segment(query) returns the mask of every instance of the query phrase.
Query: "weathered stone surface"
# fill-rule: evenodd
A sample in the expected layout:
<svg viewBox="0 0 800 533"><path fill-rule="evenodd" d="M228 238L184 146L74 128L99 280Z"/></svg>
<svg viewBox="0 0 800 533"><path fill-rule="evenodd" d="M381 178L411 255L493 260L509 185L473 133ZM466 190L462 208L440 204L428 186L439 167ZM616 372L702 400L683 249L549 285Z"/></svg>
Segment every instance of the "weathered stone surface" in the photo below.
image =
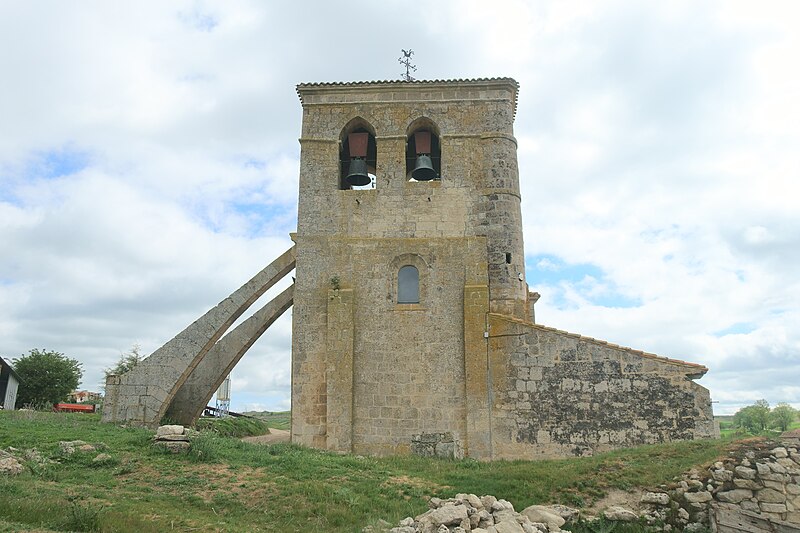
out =
<svg viewBox="0 0 800 533"><path fill-rule="evenodd" d="M512 136L517 84L510 79L407 84L303 85L297 87L303 104L297 242L297 281L294 298L292 377L292 440L300 444L365 454L420 453L486 459L583 455L634 444L715 436L708 391L690 380L705 373L705 367L662 358L534 324L531 305L535 298L526 287L516 142ZM405 154L408 136L420 124L442 134L442 178L431 182L409 182ZM354 191L342 181L345 139L355 126L369 132L375 144L376 188ZM419 275L418 303L400 302L398 291L399 268L413 267ZM424 433L452 434L453 441L424 445L413 437Z"/></svg>
<svg viewBox="0 0 800 533"><path fill-rule="evenodd" d="M776 447L770 451L770 453L779 459L788 457L788 453L786 448L784 447Z"/></svg>
<svg viewBox="0 0 800 533"><path fill-rule="evenodd" d="M761 490L756 493L756 497L759 502L774 503L782 503L786 501L786 495L781 492L777 491L773 489L766 488Z"/></svg>
<svg viewBox="0 0 800 533"><path fill-rule="evenodd" d="M783 503L768 503L762 502L758 504L760 508L763 512L776 513L783 513L787 512L787 506Z"/></svg>
<svg viewBox="0 0 800 533"><path fill-rule="evenodd" d="M766 464L762 463L756 463L756 467L757 473L759 476L771 473L771 469Z"/></svg>
<svg viewBox="0 0 800 533"><path fill-rule="evenodd" d="M557 514L563 518L567 522L572 522L577 520L580 516L580 512L578 509L563 505L559 504L554 504L552 505L544 506L545 509L550 509L555 514Z"/></svg>
<svg viewBox="0 0 800 533"><path fill-rule="evenodd" d="M738 466L734 468L735 475L741 478L751 480L755 479L756 474L756 470L743 466Z"/></svg>
<svg viewBox="0 0 800 533"><path fill-rule="evenodd" d="M753 492L751 490L743 489L735 489L729 491L719 492L715 495L718 500L722 502L734 503L738 503L753 496Z"/></svg>
<svg viewBox="0 0 800 533"><path fill-rule="evenodd" d="M165 414L166 418L188 424L192 424L198 419L216 391L249 349L260 337L293 304L294 285L290 285L216 343L199 362L183 384L178 389Z"/></svg>
<svg viewBox="0 0 800 533"><path fill-rule="evenodd" d="M613 506L606 509L603 513L604 517L609 520L614 521L621 521L626 522L638 520L638 515L629 509L623 507L617 506Z"/></svg>
<svg viewBox="0 0 800 533"><path fill-rule="evenodd" d="M720 482L725 482L733 480L733 472L728 470L722 469L712 470L712 475L713 479Z"/></svg>
<svg viewBox="0 0 800 533"><path fill-rule="evenodd" d="M163 436L157 437L156 440L161 441L189 441L189 436L187 435L165 435Z"/></svg>
<svg viewBox="0 0 800 533"><path fill-rule="evenodd" d="M234 322L268 289L292 270L295 264L295 248L292 247L232 294L202 316L132 369L119 376L109 376L106 382L106 397L102 418L106 422L125 422L154 428L165 414L179 388L198 366L200 362Z"/></svg>
<svg viewBox="0 0 800 533"><path fill-rule="evenodd" d="M183 453L188 452L191 447L190 442L180 441L154 441L154 446L162 448L172 453Z"/></svg>
<svg viewBox="0 0 800 533"><path fill-rule="evenodd" d="M81 440L77 440L73 441L59 441L59 449L62 454L67 455L71 455L77 451L90 452L95 450L95 447Z"/></svg>
<svg viewBox="0 0 800 533"><path fill-rule="evenodd" d="M737 478L733 480L734 487L742 489L758 490L764 488L763 484L753 480L747 479Z"/></svg>
<svg viewBox="0 0 800 533"><path fill-rule="evenodd" d="M0 460L0 474L5 475L17 475L23 472L24 468L15 457L6 457L1 459Z"/></svg>
<svg viewBox="0 0 800 533"><path fill-rule="evenodd" d="M668 495L664 493L647 492L642 495L641 500L642 503L660 505L664 506L669 504L670 499Z"/></svg>
<svg viewBox="0 0 800 533"><path fill-rule="evenodd" d="M534 505L528 507L521 511L521 514L529 518L531 522L538 522L545 523L552 528L559 528L566 523L566 520L546 506Z"/></svg>
<svg viewBox="0 0 800 533"><path fill-rule="evenodd" d="M772 462L768 463L769 468L775 473L778 474L785 474L789 473L785 466L784 466L778 462Z"/></svg>
<svg viewBox="0 0 800 533"><path fill-rule="evenodd" d="M510 509L502 509L496 511L492 513L494 518L495 524L510 520L515 522L518 515L519 514L514 511Z"/></svg>
<svg viewBox="0 0 800 533"><path fill-rule="evenodd" d="M101 464L109 462L113 460L112 456L110 454L104 453L100 453L94 458L93 458L92 462L96 464Z"/></svg>
<svg viewBox="0 0 800 533"><path fill-rule="evenodd" d="M427 517L435 526L444 525L449 525L460 524L462 520L468 518L466 506L461 505L447 505L434 510Z"/></svg>
<svg viewBox="0 0 800 533"><path fill-rule="evenodd" d="M713 498L710 492L703 491L692 493L688 492L683 495L685 500L690 503L704 503L712 500Z"/></svg>
<svg viewBox="0 0 800 533"><path fill-rule="evenodd" d="M496 524L494 526L496 533L524 533L524 530L520 524L515 520L508 520Z"/></svg>
<svg viewBox="0 0 800 533"><path fill-rule="evenodd" d="M744 500L739 504L741 509L754 512L760 512L759 506L757 502L749 500Z"/></svg>
<svg viewBox="0 0 800 533"><path fill-rule="evenodd" d="M185 435L185 427L182 425L162 425L157 428L156 433L156 438L161 438L166 436L179 435Z"/></svg>

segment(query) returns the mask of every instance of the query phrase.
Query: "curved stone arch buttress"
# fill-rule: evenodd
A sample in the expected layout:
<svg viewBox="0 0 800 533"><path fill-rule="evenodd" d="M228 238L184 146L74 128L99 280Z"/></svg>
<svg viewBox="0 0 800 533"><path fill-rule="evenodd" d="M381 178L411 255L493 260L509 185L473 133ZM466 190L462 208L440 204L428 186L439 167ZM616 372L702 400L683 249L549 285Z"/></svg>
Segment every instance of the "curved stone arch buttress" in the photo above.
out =
<svg viewBox="0 0 800 533"><path fill-rule="evenodd" d="M216 343L200 361L176 393L165 414L166 418L178 424L193 425L200 416L215 392L248 350L260 337L293 303L294 285L291 285L256 312L249 318L231 331Z"/></svg>
<svg viewBox="0 0 800 533"><path fill-rule="evenodd" d="M293 246L234 292L131 370L121 375L110 375L106 382L106 401L101 419L105 422L124 422L136 425L155 427L165 415L176 394L201 361L236 320L273 285L295 268L296 252Z"/></svg>

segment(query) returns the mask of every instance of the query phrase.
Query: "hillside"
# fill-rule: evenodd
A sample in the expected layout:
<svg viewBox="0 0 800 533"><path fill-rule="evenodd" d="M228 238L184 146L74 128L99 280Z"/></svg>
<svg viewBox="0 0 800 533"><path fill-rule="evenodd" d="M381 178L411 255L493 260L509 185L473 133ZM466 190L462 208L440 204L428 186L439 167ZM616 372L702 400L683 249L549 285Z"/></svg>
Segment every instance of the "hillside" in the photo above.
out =
<svg viewBox="0 0 800 533"><path fill-rule="evenodd" d="M0 531L60 530L132 531L331 531L354 532L381 519L394 523L427 509L426 497L450 497L457 493L493 494L508 500L519 509L534 503L560 503L584 508L611 492L653 487L668 482L692 466L708 464L723 453L730 441L702 441L657 445L568 460L481 463L469 460L449 461L411 457L376 458L334 454L285 444L266 446L254 445L204 432L193 440L193 451L188 455L169 455L151 448L152 431L101 424L96 416L65 413L0 412L0 448L26 454L25 471L17 476L0 475ZM81 440L96 446L96 451L77 451L69 456L60 450L59 441ZM96 460L101 452L110 457Z"/></svg>

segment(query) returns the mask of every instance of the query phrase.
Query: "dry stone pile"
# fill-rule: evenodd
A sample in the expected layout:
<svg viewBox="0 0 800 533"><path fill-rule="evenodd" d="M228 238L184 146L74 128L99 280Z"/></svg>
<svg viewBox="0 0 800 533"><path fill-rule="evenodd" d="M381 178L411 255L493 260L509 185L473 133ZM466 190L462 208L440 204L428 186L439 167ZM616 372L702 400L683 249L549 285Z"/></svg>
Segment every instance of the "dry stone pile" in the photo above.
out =
<svg viewBox="0 0 800 533"><path fill-rule="evenodd" d="M643 494L636 510L617 506L606 508L602 514L606 520L627 522L640 521L649 525L647 530L669 532L690 532L713 531L719 533L800 533L800 447L793 444L785 445L763 440L747 441L724 459L703 470L691 470L674 483ZM556 505L528 507L517 513L510 502L490 496L477 497L471 494L458 494L454 499L431 498L428 511L414 518L405 518L398 526L379 529L393 533L551 533L562 531L562 526L577 520L579 511L568 507Z"/></svg>
<svg viewBox="0 0 800 533"><path fill-rule="evenodd" d="M7 451L0 449L0 474L5 475L17 475L23 472L24 468L17 458L13 453L14 449L11 448Z"/></svg>
<svg viewBox="0 0 800 533"><path fill-rule="evenodd" d="M641 502L646 509L642 516L649 523L666 522L665 530L699 531L705 528L721 532L733 531L764 532L776 530L800 532L800 454L797 447L780 445L766 441L753 441L703 472L691 470L678 482L664 488L663 492L647 492L642 497Z"/></svg>
<svg viewBox="0 0 800 533"><path fill-rule="evenodd" d="M186 428L182 425L163 425L158 427L154 439L154 446L160 447L172 453L181 453L186 452L191 448Z"/></svg>
<svg viewBox="0 0 800 533"><path fill-rule="evenodd" d="M407 517L396 527L388 529L389 533L554 533L562 531L561 526L578 518L578 511L569 507L557 505L549 506L531 506L518 513L510 502L490 495L479 497L473 494L458 494L453 498L445 499L431 498L429 502L430 510L414 518Z"/></svg>
<svg viewBox="0 0 800 533"><path fill-rule="evenodd" d="M9 447L5 449L0 449L0 475L5 475L12 476L21 474L25 470L24 462L40 465L46 465L55 462L45 457L35 448L25 450L21 450L13 447Z"/></svg>

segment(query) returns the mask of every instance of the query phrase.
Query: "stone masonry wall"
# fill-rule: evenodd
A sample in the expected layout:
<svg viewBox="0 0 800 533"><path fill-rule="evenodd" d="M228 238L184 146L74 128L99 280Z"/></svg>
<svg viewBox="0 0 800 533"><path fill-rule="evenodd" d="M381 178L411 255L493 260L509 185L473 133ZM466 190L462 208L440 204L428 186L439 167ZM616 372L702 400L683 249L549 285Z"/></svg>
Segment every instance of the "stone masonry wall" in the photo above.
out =
<svg viewBox="0 0 800 533"><path fill-rule="evenodd" d="M429 453L485 459L549 457L589 454L599 450L652 442L714 435L708 391L690 381L707 371L703 366L667 359L534 325L525 275L516 139L512 136L517 84L509 79L442 82L400 82L299 85L303 114L298 214L296 286L294 296L292 364L292 440L297 443L334 450L376 454ZM377 144L376 189L340 190L340 142L353 123L367 124ZM433 125L441 144L441 181L411 182L406 174L406 138L420 120ZM397 271L403 265L414 265L420 273L420 303L397 304Z"/></svg>
<svg viewBox="0 0 800 533"><path fill-rule="evenodd" d="M493 458L581 456L616 448L651 443L716 436L708 391L688 378L705 373L705 367L663 358L537 325L525 324L492 314L490 330L491 351L493 358L495 400L493 414Z"/></svg>
<svg viewBox="0 0 800 533"><path fill-rule="evenodd" d="M303 265L321 274L315 277L298 274L297 287L315 284L314 296L295 306L295 313L319 324L319 330L298 340L306 343L302 352L321 362L314 372L308 361L301 362L296 354L294 364L303 366L294 373L293 397L298 408L307 410L293 421L294 440L311 444L318 434L318 446L338 450L377 454L410 453L414 434L451 432L462 443L465 433L464 365L463 344L458 341L463 332L462 307L465 280L480 276L465 265L484 265L481 281L486 282L485 264L486 248L483 238L458 239L348 240L347 246L338 246L325 253L311 253ZM398 264L414 263L420 271L420 304L398 304L395 299ZM326 240L309 239L308 243L298 238L302 250L325 246ZM396 256L399 249L405 250L409 256ZM331 282L332 277L338 278L338 290Z"/></svg>
<svg viewBox="0 0 800 533"><path fill-rule="evenodd" d="M411 84L401 83L299 86L304 111L303 120L297 242L297 279L294 298L293 347L292 433L294 442L325 448L362 453L411 453L412 443L432 434L452 434L454 455L463 453L467 429L464 352L464 286L490 286L496 307L525 319L528 312L515 138L512 131L517 84L511 80ZM339 190L339 151L343 128L354 120L363 120L374 130L377 149L376 188L371 190ZM420 119L432 122L439 134L441 146L441 181L410 182L406 174L406 139L410 128ZM405 264L415 265L420 273L420 304L396 304L396 272Z"/></svg>

